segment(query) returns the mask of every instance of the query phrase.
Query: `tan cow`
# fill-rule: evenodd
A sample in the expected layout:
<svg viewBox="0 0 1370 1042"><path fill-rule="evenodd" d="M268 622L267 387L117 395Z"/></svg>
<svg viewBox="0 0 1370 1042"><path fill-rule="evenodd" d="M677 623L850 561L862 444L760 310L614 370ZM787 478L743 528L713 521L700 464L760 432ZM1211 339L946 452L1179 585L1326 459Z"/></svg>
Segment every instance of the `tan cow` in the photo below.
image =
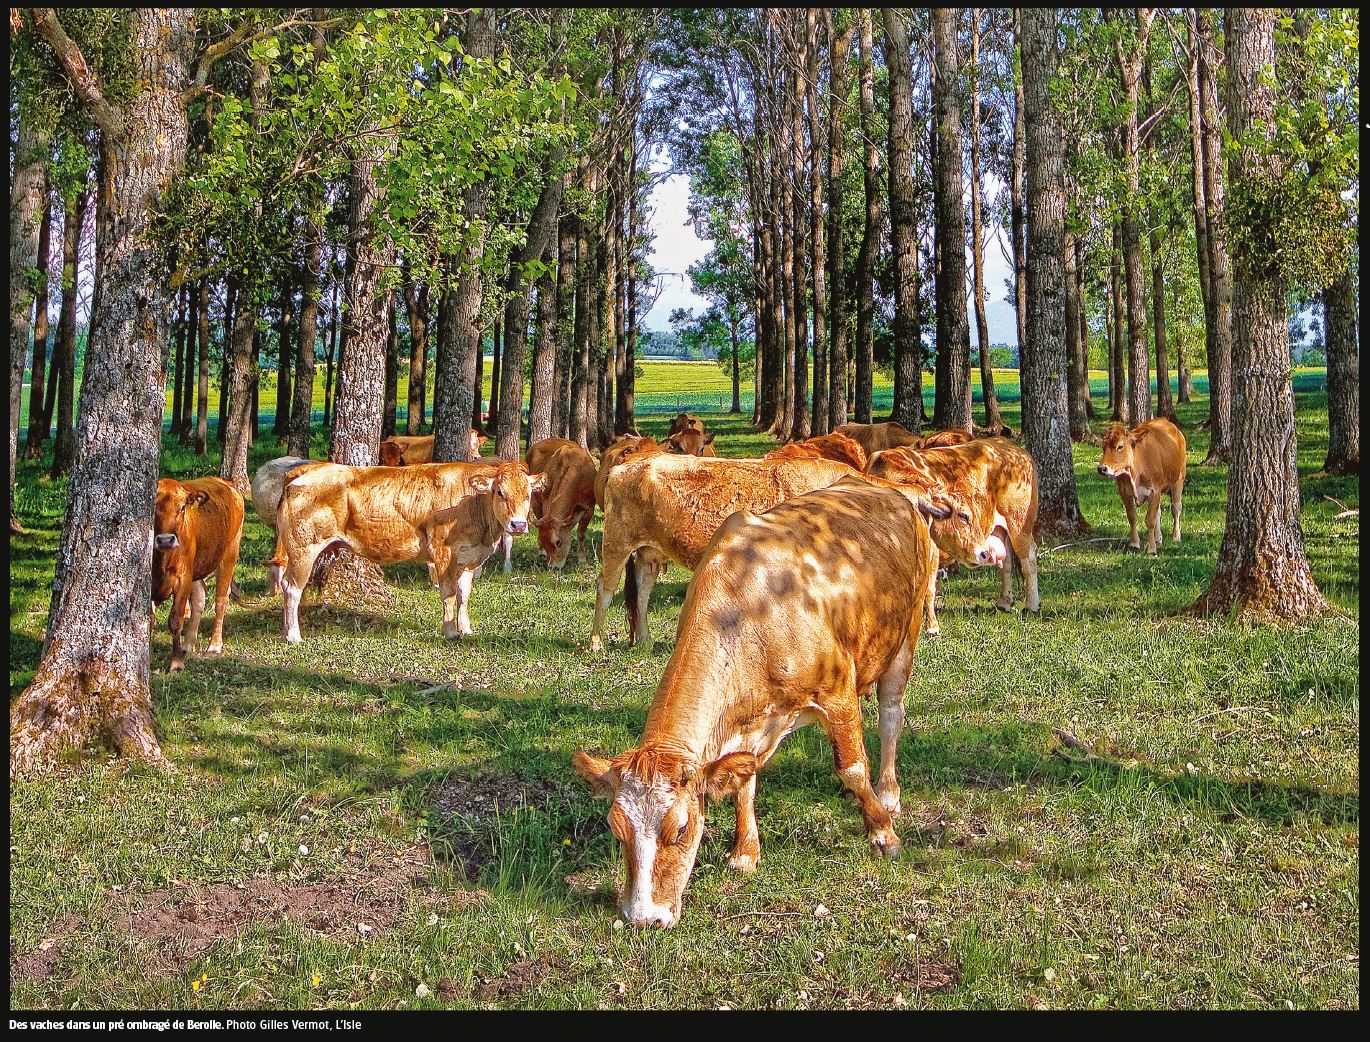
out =
<svg viewBox="0 0 1370 1042"><path fill-rule="evenodd" d="M1161 539L1159 515L1161 493L1169 494L1172 517L1172 541L1181 542L1181 517L1186 468L1187 443L1184 435L1172 420L1162 417L1143 422L1129 430L1121 424L1111 424L1105 432L1102 458L1098 468L1098 474L1115 480L1126 511L1130 528L1129 543L1133 548L1140 548L1135 504L1147 504L1146 528L1148 532L1147 553L1157 554Z"/></svg>
<svg viewBox="0 0 1370 1042"><path fill-rule="evenodd" d="M970 566L1001 567L1001 591L996 607L1007 612L1014 604L1013 565L1022 570L1027 611L1040 611L1035 527L1038 508L1036 470L1030 454L1004 438L985 438L954 446L921 450L900 448L877 453L868 464L867 472L901 484L909 482L919 489L940 491L960 505L952 517L932 525L933 540L941 553ZM935 611L929 604L928 633L938 633Z"/></svg>
<svg viewBox="0 0 1370 1042"><path fill-rule="evenodd" d="M868 459L877 452L894 447L921 447L922 437L912 432L896 421L869 424L849 423L837 427L834 432L849 437L861 446Z"/></svg>
<svg viewBox="0 0 1370 1042"><path fill-rule="evenodd" d="M676 646L656 691L639 747L610 759L577 752L572 765L594 794L611 799L608 824L622 846L627 871L619 909L635 925L673 927L704 831L706 800L735 796L737 829L728 864L739 871L754 871L761 852L755 812L757 773L791 731L815 721L828 733L840 782L856 797L870 842L877 853L894 857L901 847L891 819L901 811L895 752L904 718L904 695L913 665L932 551L926 526L907 496L849 474L829 487L799 495L759 514L743 509L728 517L703 553L680 616ZM878 784L872 787L863 734L861 699L877 688L881 750Z"/></svg>
<svg viewBox="0 0 1370 1042"><path fill-rule="evenodd" d="M384 439L381 443L379 453L380 464L384 466L401 466L432 462L435 435L397 435ZM490 438L483 430L471 428L468 435L468 455L472 461L480 456L482 447Z"/></svg>
<svg viewBox="0 0 1370 1042"><path fill-rule="evenodd" d="M669 436L691 428L704 434L705 428L703 421L682 411L673 419L668 432Z"/></svg>
<svg viewBox="0 0 1370 1042"><path fill-rule="evenodd" d="M949 447L968 443L974 440L976 436L970 432L954 428L935 432L931 432L921 437L917 447L923 449L941 447Z"/></svg>
<svg viewBox="0 0 1370 1042"><path fill-rule="evenodd" d="M233 485L215 476L181 482L167 477L158 481L154 519L154 550L152 566L152 601L154 606L173 598L169 621L172 644L170 670L183 669L185 654L195 652L206 595L205 578L214 574L216 585L214 629L207 654L221 653L226 611L239 554L245 514L243 497ZM182 634L188 611L189 615L188 633L183 647Z"/></svg>
<svg viewBox="0 0 1370 1042"><path fill-rule="evenodd" d="M696 427L688 427L670 435L663 447L669 452L700 457L717 457L718 454L714 446L715 433L705 433L702 426Z"/></svg>
<svg viewBox="0 0 1370 1042"><path fill-rule="evenodd" d="M824 458L844 463L859 470L864 470L868 458L860 444L846 435L835 432L780 446L768 453L762 458L773 459Z"/></svg>
<svg viewBox="0 0 1370 1042"><path fill-rule="evenodd" d="M576 443L565 439L547 438L530 447L525 461L529 473L546 475L545 485L533 494L532 522L538 529L538 540L552 570L563 568L569 554L572 528L579 524L577 536L577 562L585 564L586 531L594 514L596 469L593 460L587 451Z"/></svg>
<svg viewBox="0 0 1370 1042"><path fill-rule="evenodd" d="M530 476L524 463L502 461L492 475L477 475L468 480L473 493L451 506L435 512L419 526L419 559L429 562L430 576L439 589L444 603L443 631L444 637L453 638L473 633L467 607L473 580L504 538L527 533L532 495L543 488L547 480L545 475Z"/></svg>
<svg viewBox="0 0 1370 1042"><path fill-rule="evenodd" d="M460 463L420 464L401 468L348 466L330 463L296 472L285 486L278 511L276 552L271 564L280 570L285 640L297 644L301 639L298 620L299 600L319 553L335 543L347 546L353 553L381 565L418 560L420 550L419 527L434 513L473 493L472 478L493 476L496 468L487 464Z"/></svg>
<svg viewBox="0 0 1370 1042"><path fill-rule="evenodd" d="M596 504L602 511L604 507L604 488L609 474L618 464L635 455L662 452L662 448L655 440L648 436L625 434L616 437L602 452L595 479L594 492Z"/></svg>

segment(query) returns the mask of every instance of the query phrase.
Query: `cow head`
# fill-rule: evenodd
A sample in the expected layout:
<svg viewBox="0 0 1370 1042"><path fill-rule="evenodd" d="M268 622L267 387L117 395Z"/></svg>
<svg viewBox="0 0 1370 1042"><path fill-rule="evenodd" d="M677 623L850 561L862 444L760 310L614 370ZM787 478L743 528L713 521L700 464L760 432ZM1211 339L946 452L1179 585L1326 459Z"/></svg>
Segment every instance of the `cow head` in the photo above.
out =
<svg viewBox="0 0 1370 1042"><path fill-rule="evenodd" d="M1137 442L1136 436L1130 433L1124 425L1115 423L1110 425L1104 434L1102 457L1097 469L1100 475L1113 480L1130 476L1134 466L1134 452Z"/></svg>
<svg viewBox="0 0 1370 1042"><path fill-rule="evenodd" d="M502 532L511 535L521 535L528 531L531 500L533 493L542 489L546 480L545 474L530 476L524 464L517 462L505 462L500 464L494 474L479 475L469 479L469 485L475 493L489 495L496 520Z"/></svg>
<svg viewBox="0 0 1370 1042"><path fill-rule="evenodd" d="M671 435L666 444L668 452L699 456L705 455L705 449L713 444L715 437L714 433L705 434L702 427L688 427Z"/></svg>
<svg viewBox="0 0 1370 1042"><path fill-rule="evenodd" d="M489 441L489 436L483 429L472 427L469 432L468 452L469 459L474 460L480 456L483 445Z"/></svg>
<svg viewBox="0 0 1370 1042"><path fill-rule="evenodd" d="M931 468L916 450L893 449L875 453L868 466L868 473L903 486L917 489L928 503L942 512L941 516L917 504L929 521L931 534L939 550L945 555L970 566L1001 566L1007 558L1008 550L1007 522L994 506L992 496L981 494L964 483L946 478L945 472Z"/></svg>
<svg viewBox="0 0 1370 1042"><path fill-rule="evenodd" d="M379 452L380 465L390 467L397 467L404 465L403 450L399 444L389 440L381 441Z"/></svg>
<svg viewBox="0 0 1370 1042"><path fill-rule="evenodd" d="M154 548L162 554L179 549L184 541L187 512L193 510L209 498L203 491L192 491L173 479L164 478L158 480L154 518Z"/></svg>
<svg viewBox="0 0 1370 1042"><path fill-rule="evenodd" d="M638 749L608 760L578 751L573 758L573 767L595 796L611 800L608 823L623 849L626 874L618 905L625 919L637 926L672 927L679 919L683 895L694 865L704 829L706 800L717 800L735 792L758 771L757 757L747 752L732 752L703 767L677 754L651 749Z"/></svg>
<svg viewBox="0 0 1370 1042"><path fill-rule="evenodd" d="M699 418L691 416L687 413L681 412L674 418L668 431L668 435L673 435L682 431L690 429L698 430L702 434L704 430L704 424Z"/></svg>

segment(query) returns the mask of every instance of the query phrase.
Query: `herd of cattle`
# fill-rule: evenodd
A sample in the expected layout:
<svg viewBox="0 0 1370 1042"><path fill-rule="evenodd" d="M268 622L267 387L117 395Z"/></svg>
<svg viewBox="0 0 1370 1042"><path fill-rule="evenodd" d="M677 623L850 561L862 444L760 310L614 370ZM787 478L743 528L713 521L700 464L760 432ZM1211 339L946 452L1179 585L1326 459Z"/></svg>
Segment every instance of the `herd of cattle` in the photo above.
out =
<svg viewBox="0 0 1370 1042"><path fill-rule="evenodd" d="M903 699L920 633L939 633L934 601L939 573L951 562L1001 569L1000 610L1014 605L1014 573L1021 573L1026 610L1040 610L1034 530L1038 506L1033 458L1011 440L952 431L917 436L896 423L856 424L749 459L719 458L702 421L681 413L663 443L637 434L619 436L596 460L577 443L553 437L532 446L523 462L481 460L482 434L471 430L471 462L431 463L433 437L395 437L381 444L381 466L356 467L284 456L260 467L252 484L253 507L277 536L269 583L282 594L284 639L300 642L299 604L322 551L340 545L377 564L425 562L444 603L443 634L455 638L472 632L468 608L474 578L501 546L507 572L513 539L534 527L550 568L564 566L575 534L578 561L584 564L586 530L597 507L604 514L590 648L602 649L604 617L622 580L630 642L651 647L647 611L653 584L672 562L693 573L678 626L676 646L656 691L640 746L610 759L576 752L573 767L594 793L612 800L608 823L623 848L627 873L619 907L637 925L673 926L702 836L706 801L734 796L738 823L729 865L753 871L761 854L754 807L758 771L793 730L818 721L831 738L838 777L857 799L872 848L890 856L900 848L891 820L901 809L894 750L903 724ZM210 574L216 577L216 611L211 653L219 651L244 521L244 497L221 478L158 482L153 565L153 602L170 600L171 670L194 648ZM1185 467L1185 437L1172 422L1159 418L1132 428L1108 427L1098 473L1117 482L1137 548L1136 503L1147 503L1147 550L1158 550L1160 494L1171 496L1173 540L1178 541ZM874 687L879 704L880 768L873 788L861 728L860 698Z"/></svg>

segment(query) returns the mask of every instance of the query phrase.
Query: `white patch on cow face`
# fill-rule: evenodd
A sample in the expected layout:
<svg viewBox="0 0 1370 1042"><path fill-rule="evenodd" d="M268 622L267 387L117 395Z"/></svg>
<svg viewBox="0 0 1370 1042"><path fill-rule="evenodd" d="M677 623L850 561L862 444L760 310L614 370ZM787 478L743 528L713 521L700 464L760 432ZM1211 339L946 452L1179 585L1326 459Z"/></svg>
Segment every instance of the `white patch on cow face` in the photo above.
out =
<svg viewBox="0 0 1370 1042"><path fill-rule="evenodd" d="M997 510L994 515L990 534L976 551L976 564L986 566L1002 567L1007 557L1007 547L1002 537L996 533L1000 531L1007 533L1007 522Z"/></svg>
<svg viewBox="0 0 1370 1042"><path fill-rule="evenodd" d="M631 845L630 875L620 899L620 911L629 922L639 926L672 927L678 921L684 889L690 875L703 829L702 815L696 802L665 783L647 784L627 773L614 800L615 806L631 828L632 837L619 837ZM661 838L663 826L673 811L681 822L676 842L663 845ZM666 863L658 864L661 858L669 858Z"/></svg>

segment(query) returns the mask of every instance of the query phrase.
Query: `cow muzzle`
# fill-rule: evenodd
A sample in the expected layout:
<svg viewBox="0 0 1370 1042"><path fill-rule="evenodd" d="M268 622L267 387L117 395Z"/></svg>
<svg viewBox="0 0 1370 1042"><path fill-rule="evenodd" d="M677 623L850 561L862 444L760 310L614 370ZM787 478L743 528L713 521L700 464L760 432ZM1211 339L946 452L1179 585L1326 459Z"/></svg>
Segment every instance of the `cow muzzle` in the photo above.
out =
<svg viewBox="0 0 1370 1042"><path fill-rule="evenodd" d="M511 520L508 523L508 533L512 535L518 535L525 534L529 528L529 522L526 520Z"/></svg>
<svg viewBox="0 0 1370 1042"><path fill-rule="evenodd" d="M1099 475L1109 478L1118 478L1125 475L1126 471L1115 471L1102 463L1096 468Z"/></svg>
<svg viewBox="0 0 1370 1042"><path fill-rule="evenodd" d="M1007 556L1006 538L1007 534L1002 528L996 527L987 539L976 551L976 564L982 566L1001 566Z"/></svg>
<svg viewBox="0 0 1370 1042"><path fill-rule="evenodd" d="M669 907L650 902L629 902L621 906L620 910L624 917L635 927L672 928L678 920L678 914Z"/></svg>
<svg viewBox="0 0 1370 1042"><path fill-rule="evenodd" d="M163 534L159 533L155 535L155 545L158 550L168 550L177 548L179 544L177 537L174 533L168 534Z"/></svg>

